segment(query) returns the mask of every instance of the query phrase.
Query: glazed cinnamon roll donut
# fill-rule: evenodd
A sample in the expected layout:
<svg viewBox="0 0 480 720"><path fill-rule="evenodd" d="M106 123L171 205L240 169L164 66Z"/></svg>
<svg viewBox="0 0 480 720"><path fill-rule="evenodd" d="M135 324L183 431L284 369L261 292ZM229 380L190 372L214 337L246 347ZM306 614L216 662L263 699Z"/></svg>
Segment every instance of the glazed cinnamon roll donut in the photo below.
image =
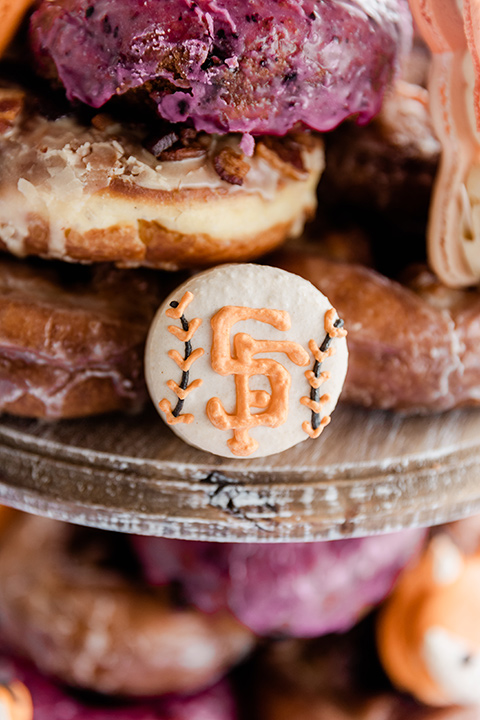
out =
<svg viewBox="0 0 480 720"><path fill-rule="evenodd" d="M14 525L0 548L0 619L4 634L13 646L32 659L39 668L69 684L111 694L146 696L170 693L192 693L210 685L250 651L253 645L253 635L226 611L207 615L193 609L177 607L168 588L156 590L141 584L134 570L135 566L119 535L102 535L43 518L27 516Z"/></svg>

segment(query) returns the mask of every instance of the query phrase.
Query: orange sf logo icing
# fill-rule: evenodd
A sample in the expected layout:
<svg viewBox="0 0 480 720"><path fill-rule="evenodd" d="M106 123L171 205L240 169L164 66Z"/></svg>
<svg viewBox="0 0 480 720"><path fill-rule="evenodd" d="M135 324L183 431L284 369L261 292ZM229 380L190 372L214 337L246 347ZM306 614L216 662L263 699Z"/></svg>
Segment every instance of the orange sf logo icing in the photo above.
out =
<svg viewBox="0 0 480 720"><path fill-rule="evenodd" d="M231 353L230 336L233 325L240 321L254 320L268 324L281 331L289 330L291 326L289 312L265 308L252 309L247 307L227 306L216 312L211 321L213 336L211 354L211 364L214 371L221 375L234 375L236 392L236 411L232 415L226 412L219 398L215 397L208 401L206 411L210 422L217 428L223 430L233 430L233 437L226 442L234 455L245 457L254 452L258 447L258 442L248 434L251 429L258 426L278 427L286 421L288 414L288 398L291 381L290 373L281 363L269 358L254 358L260 353L283 353L294 363L300 367L309 364L309 354L299 343L283 340L278 341L256 340L246 333L237 333L233 339L233 357ZM271 393L262 390L252 391L249 387L249 378L256 375L262 375L268 378L271 388ZM262 412L252 413L251 408L260 408Z"/></svg>
<svg viewBox="0 0 480 720"><path fill-rule="evenodd" d="M0 720L33 720L33 705L31 696L27 687L19 681L14 681L7 685L0 685Z"/></svg>

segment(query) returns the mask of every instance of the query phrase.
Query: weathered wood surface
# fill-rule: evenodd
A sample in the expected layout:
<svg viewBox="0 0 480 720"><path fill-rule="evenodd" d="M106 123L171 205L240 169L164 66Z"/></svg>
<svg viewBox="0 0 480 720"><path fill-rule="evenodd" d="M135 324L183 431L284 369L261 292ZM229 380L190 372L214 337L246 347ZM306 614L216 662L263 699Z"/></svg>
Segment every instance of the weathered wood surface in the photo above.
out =
<svg viewBox="0 0 480 720"><path fill-rule="evenodd" d="M480 511L480 411L458 411L428 418L403 418L397 415L341 407L335 412L332 423L318 441L309 440L277 456L248 460L229 460L203 453L184 444L150 411L138 416L108 416L96 420L49 423L0 417L0 501L22 509L86 525L132 532L182 538L230 541L305 541L353 536L399 529L408 526L434 524Z"/></svg>

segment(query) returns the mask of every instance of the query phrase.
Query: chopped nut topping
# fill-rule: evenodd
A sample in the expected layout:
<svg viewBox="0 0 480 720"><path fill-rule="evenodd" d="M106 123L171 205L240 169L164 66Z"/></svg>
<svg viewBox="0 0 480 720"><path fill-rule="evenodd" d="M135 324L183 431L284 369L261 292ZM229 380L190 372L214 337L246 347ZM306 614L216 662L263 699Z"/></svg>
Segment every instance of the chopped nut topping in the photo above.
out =
<svg viewBox="0 0 480 720"><path fill-rule="evenodd" d="M230 147L225 147L217 154L214 160L214 166L217 173L223 180L231 184L241 186L250 168L249 164L243 159L244 155Z"/></svg>
<svg viewBox="0 0 480 720"><path fill-rule="evenodd" d="M290 178L295 179L302 179L307 175L303 161L302 150L304 143L292 136L287 136L282 138L270 137L264 137L256 144L256 154L263 158L273 167Z"/></svg>
<svg viewBox="0 0 480 720"><path fill-rule="evenodd" d="M211 138L204 133L199 133L193 128L183 128L179 131L176 129L165 133L159 137L151 138L145 143L147 149L161 161L178 161L191 158L201 157L205 155L211 143Z"/></svg>
<svg viewBox="0 0 480 720"><path fill-rule="evenodd" d="M162 153L171 148L174 144L178 142L179 138L177 134L173 131L153 140L147 141L146 146L149 151L158 158Z"/></svg>
<svg viewBox="0 0 480 720"><path fill-rule="evenodd" d="M25 95L23 91L15 89L0 88L0 133L4 132L13 126L15 121L21 112L24 106Z"/></svg>
<svg viewBox="0 0 480 720"><path fill-rule="evenodd" d="M175 147L175 146L170 149L163 152L158 156L158 160L166 162L171 161L178 161L193 158L199 158L206 155L207 150L199 147Z"/></svg>
<svg viewBox="0 0 480 720"><path fill-rule="evenodd" d="M115 120L109 115L105 113L99 113L92 118L91 123L96 129L103 131L107 129L111 126L115 124Z"/></svg>

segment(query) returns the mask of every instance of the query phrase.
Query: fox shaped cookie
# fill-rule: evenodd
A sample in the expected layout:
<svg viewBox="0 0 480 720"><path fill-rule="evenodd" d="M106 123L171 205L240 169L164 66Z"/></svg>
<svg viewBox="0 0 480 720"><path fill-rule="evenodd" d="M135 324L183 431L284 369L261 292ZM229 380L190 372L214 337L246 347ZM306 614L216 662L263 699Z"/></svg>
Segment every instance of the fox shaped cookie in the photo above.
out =
<svg viewBox="0 0 480 720"><path fill-rule="evenodd" d="M445 533L434 537L417 563L405 571L379 616L377 628L377 640L380 657L386 671L393 683L425 703L438 706L453 704L467 705L480 703L480 550L472 555L464 555Z"/></svg>

